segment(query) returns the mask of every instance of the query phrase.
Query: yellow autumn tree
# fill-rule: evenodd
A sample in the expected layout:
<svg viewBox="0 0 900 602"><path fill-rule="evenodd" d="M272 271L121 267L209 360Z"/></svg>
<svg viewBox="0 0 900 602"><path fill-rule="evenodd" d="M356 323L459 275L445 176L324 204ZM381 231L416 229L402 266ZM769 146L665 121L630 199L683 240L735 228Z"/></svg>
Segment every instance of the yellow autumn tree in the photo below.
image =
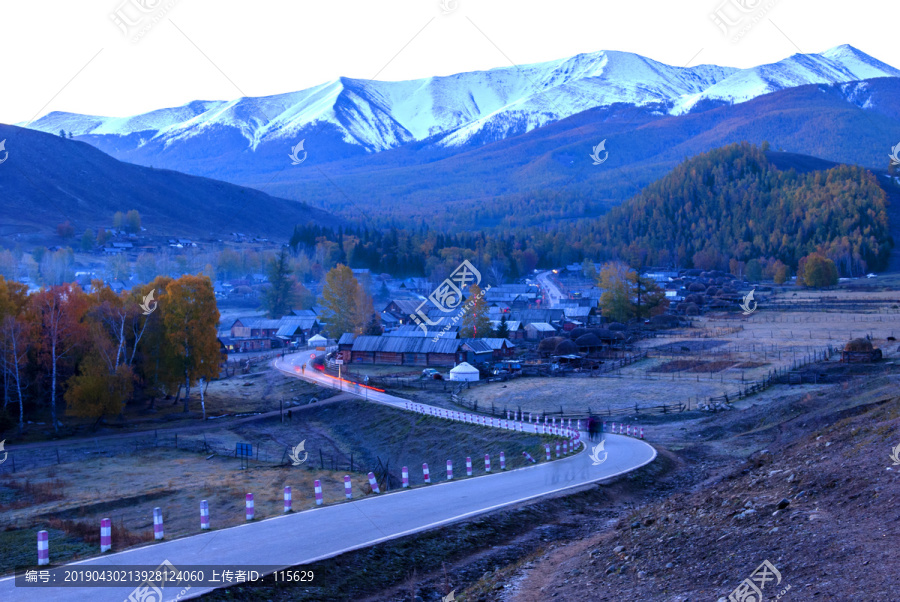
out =
<svg viewBox="0 0 900 602"><path fill-rule="evenodd" d="M217 334L217 326L220 316L216 303L213 287L209 277L201 275L185 275L168 284L166 291L167 303L162 316L166 342L183 380L185 389L184 411L189 412L190 387L198 383L204 420L206 416L204 384L210 379L218 377L221 357Z"/></svg>
<svg viewBox="0 0 900 602"><path fill-rule="evenodd" d="M338 339L343 333L357 332L357 327L361 320L369 317L361 315L366 311L361 311L360 304L361 299L365 296L351 269L347 265L339 264L326 274L322 293L323 319L327 324L325 331L328 337Z"/></svg>

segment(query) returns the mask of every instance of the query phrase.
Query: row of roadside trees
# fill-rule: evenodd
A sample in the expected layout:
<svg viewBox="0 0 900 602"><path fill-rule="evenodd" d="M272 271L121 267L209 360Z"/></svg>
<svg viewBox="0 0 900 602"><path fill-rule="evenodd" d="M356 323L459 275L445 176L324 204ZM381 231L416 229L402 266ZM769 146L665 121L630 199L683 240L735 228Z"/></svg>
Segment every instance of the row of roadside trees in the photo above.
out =
<svg viewBox="0 0 900 602"><path fill-rule="evenodd" d="M93 281L90 294L75 284L52 286L30 294L22 283L0 278L0 373L3 389L3 420L15 419L21 432L27 419L49 411L55 431L60 427L59 415L97 418L121 414L127 401L145 397L152 405L157 398L173 394L184 401L184 411L188 412L191 388L197 385L205 418L204 383L218 376L222 358L217 337L218 311L211 281L205 276L186 275L179 278L159 277L152 282L118 294L99 281Z"/></svg>

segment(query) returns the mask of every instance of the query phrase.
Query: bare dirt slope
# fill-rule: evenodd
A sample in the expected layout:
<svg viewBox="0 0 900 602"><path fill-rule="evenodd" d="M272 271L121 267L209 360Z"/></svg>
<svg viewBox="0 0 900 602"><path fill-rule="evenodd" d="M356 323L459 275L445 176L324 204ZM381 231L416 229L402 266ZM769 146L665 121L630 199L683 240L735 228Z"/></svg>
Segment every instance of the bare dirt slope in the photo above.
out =
<svg viewBox="0 0 900 602"><path fill-rule="evenodd" d="M900 534L900 465L894 466L889 454L900 444L900 387L896 376L855 380L809 393L789 395L765 405L702 420L696 432L704 441L685 448L680 457L697 465L685 470L706 479L641 506L591 537L546 552L533 559L530 568L517 569L504 579L501 598L480 594L477 587L466 600L503 600L511 602L536 602L550 599L667 601L727 600L729 595L767 559L781 574L780 582L768 581L763 590L764 599L805 600L894 600L900 580L895 551ZM712 466L709 460L729 448L763 448L741 461Z"/></svg>

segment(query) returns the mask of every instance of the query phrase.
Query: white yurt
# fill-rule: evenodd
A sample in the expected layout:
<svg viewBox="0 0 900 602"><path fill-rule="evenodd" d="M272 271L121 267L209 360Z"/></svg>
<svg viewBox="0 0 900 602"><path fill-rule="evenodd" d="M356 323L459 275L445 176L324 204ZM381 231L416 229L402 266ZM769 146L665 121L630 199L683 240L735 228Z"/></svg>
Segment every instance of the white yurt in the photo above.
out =
<svg viewBox="0 0 900 602"><path fill-rule="evenodd" d="M450 375L449 380L454 381L479 381L479 370L466 362L463 362L450 370Z"/></svg>
<svg viewBox="0 0 900 602"><path fill-rule="evenodd" d="M328 340L324 337L318 334L308 339L307 346L310 348L314 347L318 350L324 350L328 343Z"/></svg>

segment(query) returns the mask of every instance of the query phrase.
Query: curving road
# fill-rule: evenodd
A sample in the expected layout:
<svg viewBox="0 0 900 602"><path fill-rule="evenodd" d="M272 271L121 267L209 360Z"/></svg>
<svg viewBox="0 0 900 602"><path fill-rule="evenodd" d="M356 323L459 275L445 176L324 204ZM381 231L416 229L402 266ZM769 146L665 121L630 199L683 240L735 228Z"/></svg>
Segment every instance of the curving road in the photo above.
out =
<svg viewBox="0 0 900 602"><path fill-rule="evenodd" d="M596 466L584 451L562 459L506 472L441 482L442 471L434 470L434 485L376 495L348 503L333 505L116 553L75 563L82 566L101 565L158 565L167 560L176 567L188 565L228 565L232 568L251 564L285 568L310 564L349 551L440 526L529 500L608 479L632 471L653 461L657 451L643 441L620 435L606 435L606 460ZM89 599L94 602L127 600L134 587L66 588L15 588L12 578L0 579L0 601L31 600L35 595L60 601ZM274 361L275 367L287 374L329 386L336 385L335 379L308 368L301 374L301 367L309 360L310 352L303 352ZM359 391L371 401L405 409L408 401L381 392L351 386L351 392ZM164 600L187 599L213 589L195 587L184 593L178 588L169 587L164 590ZM51 563L53 558L53 541L50 545ZM347 383L339 383L340 387L347 391ZM421 406L427 412L437 409Z"/></svg>

